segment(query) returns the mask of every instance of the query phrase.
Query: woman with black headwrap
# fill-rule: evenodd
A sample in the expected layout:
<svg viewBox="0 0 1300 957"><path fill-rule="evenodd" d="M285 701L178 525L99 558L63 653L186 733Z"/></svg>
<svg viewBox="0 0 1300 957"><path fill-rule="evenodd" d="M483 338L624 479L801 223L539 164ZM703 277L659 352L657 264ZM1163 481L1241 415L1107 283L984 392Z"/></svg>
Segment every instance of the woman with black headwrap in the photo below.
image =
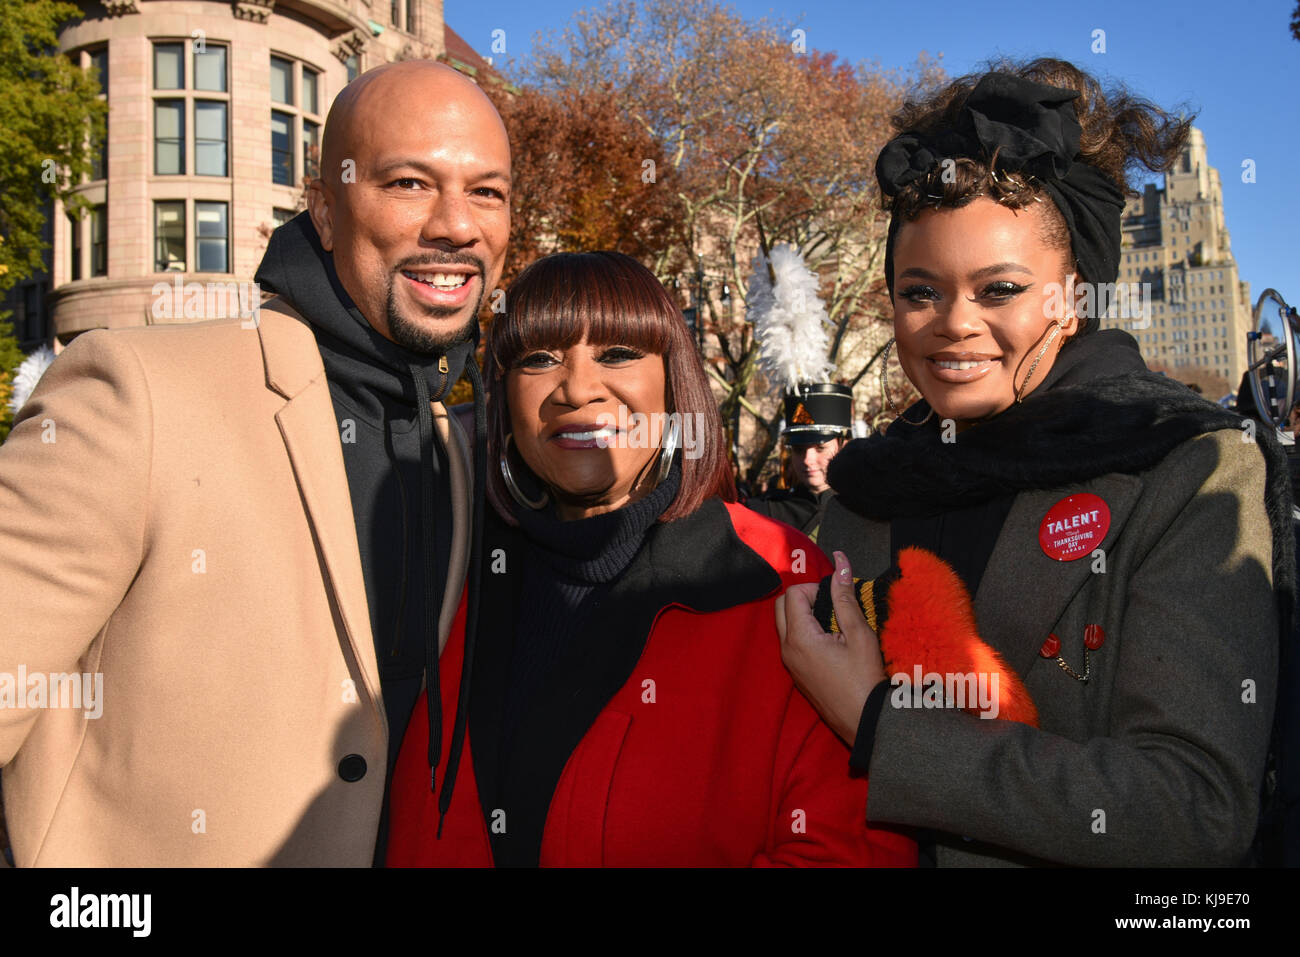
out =
<svg viewBox="0 0 1300 957"><path fill-rule="evenodd" d="M955 81L924 101L907 103L894 121L900 133L881 151L876 170L891 219L886 263L898 361L922 396L883 434L849 444L829 468L837 499L825 512L819 544L837 559L835 582L791 588L778 608L784 658L800 687L854 750L853 765L870 772L869 822L914 825L935 864L1203 865L1244 863L1256 837L1274 704L1278 647L1292 605L1294 557L1286 467L1272 437L1146 368L1131 335L1098 325L1117 278L1127 170L1139 163L1167 170L1181 151L1190 125L1120 91L1108 91L1068 62L1040 60ZM951 634L904 638L913 609L928 600L948 603L954 633L977 630L998 655L954 660L941 653ZM951 566L949 582L918 561L931 552ZM998 680L1021 696L998 711Z"/></svg>

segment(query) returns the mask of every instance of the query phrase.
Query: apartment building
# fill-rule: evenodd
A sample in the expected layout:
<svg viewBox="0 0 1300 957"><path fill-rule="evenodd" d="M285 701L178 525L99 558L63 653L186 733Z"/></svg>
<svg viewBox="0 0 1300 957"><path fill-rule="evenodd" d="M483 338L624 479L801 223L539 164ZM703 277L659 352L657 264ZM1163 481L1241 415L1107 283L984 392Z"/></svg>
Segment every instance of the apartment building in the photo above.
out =
<svg viewBox="0 0 1300 957"><path fill-rule="evenodd" d="M1163 188L1148 183L1142 195L1128 202L1122 218L1123 243L1119 282L1150 285L1149 317L1112 320L1105 323L1127 329L1137 338L1147 363L1164 366L1176 375L1182 370L1197 369L1220 373L1234 389L1246 366L1246 335L1250 327L1252 307L1248 282L1240 280L1227 229L1219 171L1209 165L1204 134L1194 127L1174 170L1165 174Z"/></svg>

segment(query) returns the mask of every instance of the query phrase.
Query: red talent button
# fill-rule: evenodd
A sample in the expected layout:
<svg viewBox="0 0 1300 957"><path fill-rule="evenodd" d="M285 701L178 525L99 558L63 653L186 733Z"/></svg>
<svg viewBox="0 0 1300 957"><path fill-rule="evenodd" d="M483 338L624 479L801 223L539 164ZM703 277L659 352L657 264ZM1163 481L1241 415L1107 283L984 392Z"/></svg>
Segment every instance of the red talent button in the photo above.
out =
<svg viewBox="0 0 1300 957"><path fill-rule="evenodd" d="M1056 503L1048 512L1040 525L1039 534L1040 545L1047 556L1059 561L1072 561L1089 554L1101 545L1110 526L1110 511L1103 499L1092 493L1082 493L1067 497Z"/></svg>
<svg viewBox="0 0 1300 957"><path fill-rule="evenodd" d="M1104 643L1105 637L1104 631L1099 625L1091 624L1085 627L1084 636L1084 643L1089 650L1096 650Z"/></svg>
<svg viewBox="0 0 1300 957"><path fill-rule="evenodd" d="M1044 642L1040 649L1040 655L1045 658L1054 658L1058 655L1060 648L1060 641L1053 632Z"/></svg>

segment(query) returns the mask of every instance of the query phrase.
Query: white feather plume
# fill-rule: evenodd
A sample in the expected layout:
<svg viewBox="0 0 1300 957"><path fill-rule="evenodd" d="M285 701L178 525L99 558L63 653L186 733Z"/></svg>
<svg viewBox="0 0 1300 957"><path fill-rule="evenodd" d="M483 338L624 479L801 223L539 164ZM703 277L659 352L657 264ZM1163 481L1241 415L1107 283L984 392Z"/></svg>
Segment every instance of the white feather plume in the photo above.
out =
<svg viewBox="0 0 1300 957"><path fill-rule="evenodd" d="M765 258L761 250L754 256L747 294L747 316L754 324L755 336L760 346L759 364L769 381L786 391L797 389L800 385L828 381L835 368L828 358L830 320L818 294L819 280L805 264L801 255L793 246L782 243L771 248L771 262L776 281L774 290L767 271Z"/></svg>
<svg viewBox="0 0 1300 957"><path fill-rule="evenodd" d="M9 405L12 412L15 417L28 400L45 371L55 359L54 351L47 345L43 345L34 352L25 358L15 373Z"/></svg>

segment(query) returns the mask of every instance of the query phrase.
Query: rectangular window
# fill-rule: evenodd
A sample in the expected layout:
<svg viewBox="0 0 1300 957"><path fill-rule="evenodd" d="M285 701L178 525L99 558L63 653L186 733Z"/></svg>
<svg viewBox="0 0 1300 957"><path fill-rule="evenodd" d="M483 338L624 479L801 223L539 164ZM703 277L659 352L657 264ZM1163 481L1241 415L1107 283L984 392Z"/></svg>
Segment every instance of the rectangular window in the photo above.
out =
<svg viewBox="0 0 1300 957"><path fill-rule="evenodd" d="M295 183L294 172L293 145L291 133L293 121L292 115L279 111L272 111L271 126L271 139L273 183L291 186Z"/></svg>
<svg viewBox="0 0 1300 957"><path fill-rule="evenodd" d="M195 157L195 171L196 175L227 176L227 103L220 101L194 101Z"/></svg>
<svg viewBox="0 0 1300 957"><path fill-rule="evenodd" d="M359 57L355 54L351 54L346 58L345 63L347 78L349 83L359 75L360 71Z"/></svg>
<svg viewBox="0 0 1300 957"><path fill-rule="evenodd" d="M104 140L92 158L91 180L102 180L107 178L108 168L107 156L109 131L108 126L109 117L105 116L105 135Z"/></svg>
<svg viewBox="0 0 1300 957"><path fill-rule="evenodd" d="M315 179L319 174L321 124L318 118L323 96L320 71L305 64L282 57L272 57L273 74L272 100L285 106L271 110L272 179L275 184L297 187L302 179ZM295 89L302 109L294 109Z"/></svg>
<svg viewBox="0 0 1300 957"><path fill-rule="evenodd" d="M100 205L92 208L90 215L90 249L91 255L90 276L107 276L107 210L105 205Z"/></svg>
<svg viewBox="0 0 1300 957"><path fill-rule="evenodd" d="M156 100L154 106L155 175L184 175L186 171L185 150L185 100Z"/></svg>
<svg viewBox="0 0 1300 957"><path fill-rule="evenodd" d="M314 114L319 114L318 90L319 78L318 73L304 66L302 72L302 109L305 113Z"/></svg>
<svg viewBox="0 0 1300 957"><path fill-rule="evenodd" d="M72 215L68 215L70 258L70 274L72 282L82 279L82 263L81 222Z"/></svg>
<svg viewBox="0 0 1300 957"><path fill-rule="evenodd" d="M177 90L185 88L184 65L184 43L155 43L154 48L154 88L160 90Z"/></svg>
<svg viewBox="0 0 1300 957"><path fill-rule="evenodd" d="M46 338L44 327L44 320L43 297L44 285L40 283L28 283L23 287L24 337L29 340Z"/></svg>
<svg viewBox="0 0 1300 957"><path fill-rule="evenodd" d="M295 218L298 213L294 210L277 207L273 209L273 220L277 228Z"/></svg>
<svg viewBox="0 0 1300 957"><path fill-rule="evenodd" d="M304 175L309 178L314 179L319 175L319 125L304 119L302 123L302 132Z"/></svg>
<svg viewBox="0 0 1300 957"><path fill-rule="evenodd" d="M90 64L97 78L101 95L107 96L109 79L108 68L108 51L106 47L89 53Z"/></svg>
<svg viewBox="0 0 1300 957"><path fill-rule="evenodd" d="M155 203L155 272L186 271L186 246L185 201L164 201Z"/></svg>
<svg viewBox="0 0 1300 957"><path fill-rule="evenodd" d="M403 28L401 16L402 8L402 0L391 0L390 7L390 20L393 26L399 30Z"/></svg>
<svg viewBox="0 0 1300 957"><path fill-rule="evenodd" d="M202 52L196 43L193 59L194 90L227 93L227 52L225 46L203 44Z"/></svg>
<svg viewBox="0 0 1300 957"><path fill-rule="evenodd" d="M108 70L108 51L106 47L88 53L90 66L98 81L101 97L107 98L109 77ZM106 115L105 120L105 138L99 149L92 158L91 180L101 180L107 177L108 167L107 160L108 138L108 119Z"/></svg>
<svg viewBox="0 0 1300 957"><path fill-rule="evenodd" d="M288 105L294 105L293 90L293 62L279 57L271 56L271 98L273 102Z"/></svg>
<svg viewBox="0 0 1300 957"><path fill-rule="evenodd" d="M175 89L183 92L174 97L159 97L154 100L154 175L180 175L229 176L229 48L220 44L210 44L200 38L192 41L154 43L154 72L156 89ZM201 90L210 93L204 100L195 100L189 90ZM187 58L191 66L190 76L185 73Z"/></svg>
<svg viewBox="0 0 1300 957"><path fill-rule="evenodd" d="M197 249L197 272L228 272L228 249L227 204L222 202L195 202Z"/></svg>

